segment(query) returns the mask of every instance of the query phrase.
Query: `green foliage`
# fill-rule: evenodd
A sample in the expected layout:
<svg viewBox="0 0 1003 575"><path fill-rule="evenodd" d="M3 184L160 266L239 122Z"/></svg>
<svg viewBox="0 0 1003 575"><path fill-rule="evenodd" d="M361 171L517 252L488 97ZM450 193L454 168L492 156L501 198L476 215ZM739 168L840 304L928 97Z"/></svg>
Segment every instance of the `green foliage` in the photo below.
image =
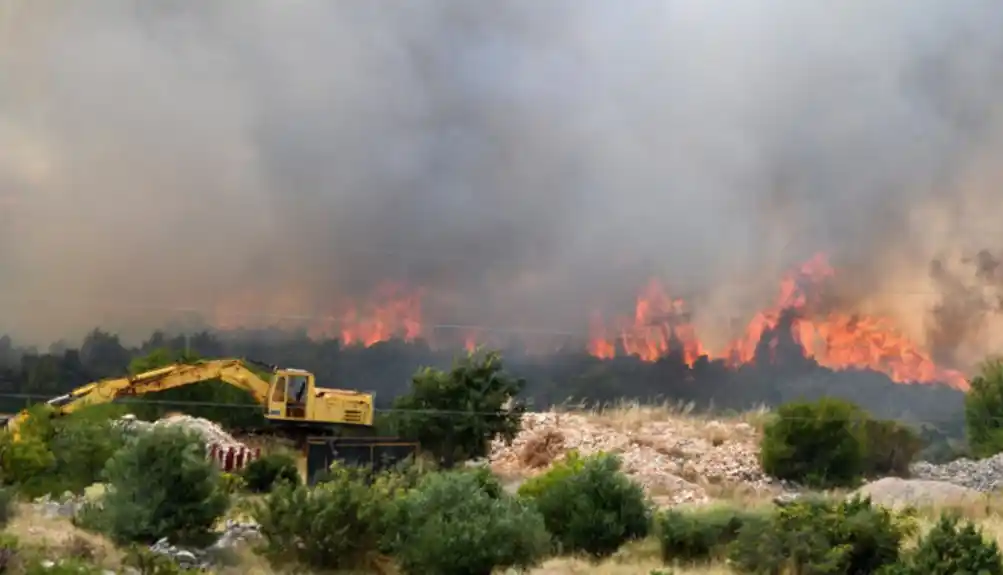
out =
<svg viewBox="0 0 1003 575"><path fill-rule="evenodd" d="M663 561L667 563L674 562L703 562L723 556L728 545L737 538L741 528L750 523L763 524L767 519L761 514L722 507L684 511L669 510L659 514L656 519L656 529Z"/></svg>
<svg viewBox="0 0 1003 575"><path fill-rule="evenodd" d="M17 500L16 493L12 488L6 487L0 487L0 529L5 528L10 521L15 517L17 510Z"/></svg>
<svg viewBox="0 0 1003 575"><path fill-rule="evenodd" d="M868 418L865 413L852 403L833 398L824 398L814 402L799 401L781 405L774 418L765 426L761 443L761 463L764 471L772 476L815 487L851 486L858 482L867 470L867 453L864 437L864 425Z"/></svg>
<svg viewBox="0 0 1003 575"><path fill-rule="evenodd" d="M68 416L55 420L53 435L48 444L55 458L55 465L49 493L62 493L66 491L82 493L85 488L101 480L103 469L113 454L125 445L125 437L121 431L112 424L112 420L125 412L121 405L98 405L85 408Z"/></svg>
<svg viewBox="0 0 1003 575"><path fill-rule="evenodd" d="M445 467L452 467L457 461L486 456L490 440L499 437L511 441L517 433L525 406L514 401L515 396L523 390L525 382L504 372L500 354L491 351L482 357L471 354L454 362L453 368L448 372L430 368L422 368L413 376L411 392L396 398L393 405L396 411L391 419L397 432L401 435L418 441L426 452L434 454Z"/></svg>
<svg viewBox="0 0 1003 575"><path fill-rule="evenodd" d="M295 459L290 455L283 453L272 453L255 460L245 467L241 474L248 490L257 493L264 493L270 491L277 482L287 482L295 484L301 482Z"/></svg>
<svg viewBox="0 0 1003 575"><path fill-rule="evenodd" d="M482 490L492 498L501 498L505 493L502 485L497 476L493 474L489 468L485 467L477 467L461 471L472 476L474 481L476 481Z"/></svg>
<svg viewBox="0 0 1003 575"><path fill-rule="evenodd" d="M279 483L263 501L252 504L251 514L260 527L265 542L260 552L276 567L303 566L321 570L365 569L371 567L378 558L381 544L389 519L391 502L398 492L388 479L372 487L363 471L335 465L332 469L326 481L313 488L289 483Z"/></svg>
<svg viewBox="0 0 1003 575"><path fill-rule="evenodd" d="M960 525L957 518L944 515L939 521L919 542L917 546L904 560L899 568L890 572L896 575L953 575L960 574L1003 575L1003 562L1000 550L996 542L983 536L982 532L969 522Z"/></svg>
<svg viewBox="0 0 1003 575"><path fill-rule="evenodd" d="M770 575L783 572L848 574L873 573L898 561L900 544L909 531L907 524L900 522L886 509L872 505L868 498L854 498L834 503L821 500L797 502L777 510L767 523L749 522L741 528L729 552L733 567L741 572L762 575Z"/></svg>
<svg viewBox="0 0 1003 575"><path fill-rule="evenodd" d="M562 483L583 471L586 461L577 450L571 450L566 455L564 459L554 465L545 473L531 477L522 483L518 490L519 496L527 498L534 498L551 489L553 485Z"/></svg>
<svg viewBox="0 0 1003 575"><path fill-rule="evenodd" d="M43 440L30 436L23 436L19 441L9 441L3 446L2 461L2 475L5 484L18 486L19 490L34 483L37 478L50 472L55 466L55 457Z"/></svg>
<svg viewBox="0 0 1003 575"><path fill-rule="evenodd" d="M405 575L422 575L432 573L444 575L489 575L497 568L527 568L536 564L550 549L550 539L542 517L529 506L508 494L486 491L483 475L463 472L445 472L426 475L416 488L409 491L397 500L394 514L396 527L391 547L400 569Z"/></svg>
<svg viewBox="0 0 1003 575"><path fill-rule="evenodd" d="M226 510L228 501L217 467L206 458L205 449L198 437L184 429L173 427L158 427L139 436L117 452L108 462L104 472L109 488L103 500L102 522L111 538L119 543L151 543L164 537L178 544L201 544L213 539L210 529Z"/></svg>
<svg viewBox="0 0 1003 575"><path fill-rule="evenodd" d="M867 476L874 477L894 476L907 477L909 473L909 466L923 448L923 443L918 433L905 425L890 420L868 419L864 423L864 431L866 454L865 472Z"/></svg>
<svg viewBox="0 0 1003 575"><path fill-rule="evenodd" d="M985 458L1003 451L1003 360L995 359L986 362L981 366L980 373L970 381L970 389L965 398L965 415L967 439L973 455L978 458Z"/></svg>
<svg viewBox="0 0 1003 575"><path fill-rule="evenodd" d="M528 482L520 488L520 494L533 502L544 518L547 529L555 538L560 553L582 552L595 557L608 556L628 541L644 537L648 534L651 522L651 509L642 489L620 471L620 459L614 455L602 453L582 459L576 456L555 466L542 476Z"/></svg>
<svg viewBox="0 0 1003 575"><path fill-rule="evenodd" d="M0 441L4 471L3 482L16 485L29 498L47 494L61 494L67 491L78 493L99 480L102 469L113 453L124 444L124 437L112 424L111 419L123 413L121 407L112 405L97 405L86 407L67 416L52 419L42 410L34 410L26 423L19 429L21 440L13 443L8 436Z"/></svg>

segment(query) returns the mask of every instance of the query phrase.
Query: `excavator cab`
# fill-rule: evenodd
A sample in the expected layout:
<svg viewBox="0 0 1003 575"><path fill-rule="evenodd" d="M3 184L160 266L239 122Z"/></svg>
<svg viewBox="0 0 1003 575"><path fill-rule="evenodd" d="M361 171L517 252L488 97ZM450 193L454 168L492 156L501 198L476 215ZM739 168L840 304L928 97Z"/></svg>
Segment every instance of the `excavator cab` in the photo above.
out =
<svg viewBox="0 0 1003 575"><path fill-rule="evenodd" d="M315 383L313 374L303 370L291 369L276 370L273 376L268 405L268 417L272 419L301 420L306 420L311 409L310 403L314 396Z"/></svg>
<svg viewBox="0 0 1003 575"><path fill-rule="evenodd" d="M269 389L266 415L269 420L297 424L330 424L343 425L355 428L373 428L373 399L371 394L348 390L321 388L317 388L314 374L305 370L290 368L275 368Z"/></svg>

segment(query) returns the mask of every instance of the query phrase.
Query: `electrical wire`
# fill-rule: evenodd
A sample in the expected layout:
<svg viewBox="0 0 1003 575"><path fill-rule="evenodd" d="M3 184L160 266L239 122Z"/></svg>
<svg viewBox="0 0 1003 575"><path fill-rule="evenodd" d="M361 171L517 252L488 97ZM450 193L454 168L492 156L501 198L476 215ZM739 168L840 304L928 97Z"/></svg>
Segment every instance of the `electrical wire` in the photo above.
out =
<svg viewBox="0 0 1003 575"><path fill-rule="evenodd" d="M118 404L180 406L230 408L262 410L261 404L250 402L246 403L178 400L161 400L129 397L119 398L111 402ZM491 416L499 415L497 411L425 409L376 408L374 412L387 414L400 413L431 415L450 417ZM573 413L575 409L585 412L600 413L612 411L650 408L655 409L666 404L645 403L629 404L625 407L619 407L613 402L593 407L580 404L566 404L549 408L555 413ZM41 403L53 397L48 395L9 393L0 393L0 399L37 399ZM682 417L705 417L709 419L723 417L712 412L698 413L679 411ZM960 419L944 419L942 420L924 420L920 423L935 425L957 425ZM811 421L818 418L802 417L782 417L786 421ZM983 421L1003 424L1003 416L983 418ZM767 416L780 417L767 411ZM671 412L673 407L667 406L666 411Z"/></svg>

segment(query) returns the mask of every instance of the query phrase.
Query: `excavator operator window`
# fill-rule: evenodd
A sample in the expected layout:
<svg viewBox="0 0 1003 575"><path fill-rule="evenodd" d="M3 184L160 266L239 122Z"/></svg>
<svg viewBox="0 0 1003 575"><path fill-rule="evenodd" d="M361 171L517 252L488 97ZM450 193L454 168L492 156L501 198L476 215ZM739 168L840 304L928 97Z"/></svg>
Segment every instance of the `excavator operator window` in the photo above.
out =
<svg viewBox="0 0 1003 575"><path fill-rule="evenodd" d="M277 379L272 398L272 402L283 403L286 401L286 380L285 376L282 376Z"/></svg>
<svg viewBox="0 0 1003 575"><path fill-rule="evenodd" d="M308 377L305 375L289 375L289 391L287 401L287 417L294 418L305 418L308 386Z"/></svg>

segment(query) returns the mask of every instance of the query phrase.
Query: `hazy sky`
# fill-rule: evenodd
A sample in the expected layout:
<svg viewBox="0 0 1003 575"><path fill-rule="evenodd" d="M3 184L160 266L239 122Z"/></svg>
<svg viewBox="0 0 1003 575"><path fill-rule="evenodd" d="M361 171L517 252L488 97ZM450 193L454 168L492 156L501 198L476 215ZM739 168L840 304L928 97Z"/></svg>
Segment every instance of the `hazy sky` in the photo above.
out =
<svg viewBox="0 0 1003 575"><path fill-rule="evenodd" d="M209 309L241 297L275 313L330 312L343 297L363 297L387 279L423 287L431 321L583 329L591 308L623 309L648 277L657 277L693 301L703 333L722 338L727 323L770 301L782 269L822 249L841 270L833 305L891 315L916 338L938 346L938 354L964 363L1003 344L995 279L978 276L964 258L1003 247L1001 149L1003 95L1003 11L991 0L741 1L657 0L409 0L256 0L197 2L173 0L0 0L0 328L28 341L75 337L96 324L145 330L163 323L177 306Z"/></svg>

